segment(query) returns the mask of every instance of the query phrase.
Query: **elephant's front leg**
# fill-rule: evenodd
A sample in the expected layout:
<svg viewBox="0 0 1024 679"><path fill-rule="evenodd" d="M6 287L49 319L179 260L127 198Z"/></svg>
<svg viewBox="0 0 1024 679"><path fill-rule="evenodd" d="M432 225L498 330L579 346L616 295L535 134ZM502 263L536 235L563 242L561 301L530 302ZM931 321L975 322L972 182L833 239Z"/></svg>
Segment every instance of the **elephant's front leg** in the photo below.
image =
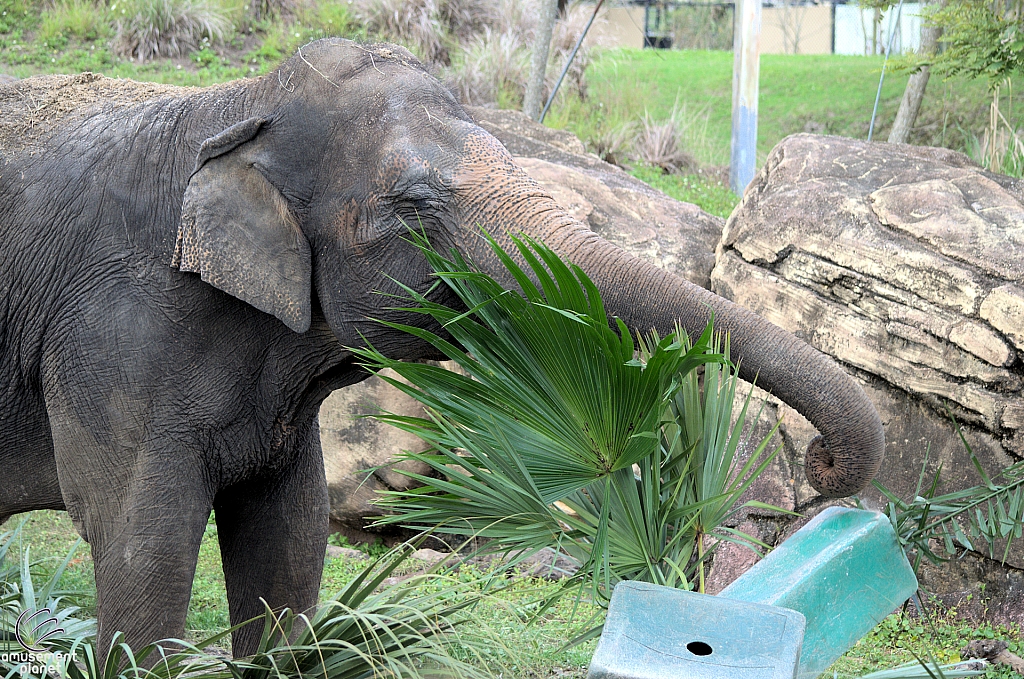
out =
<svg viewBox="0 0 1024 679"><path fill-rule="evenodd" d="M214 502L232 625L260 616L265 610L261 598L275 611L287 607L296 612L305 612L317 604L329 526L329 503L320 444L318 423L314 417L299 433L292 460L279 474L235 485L219 492ZM235 658L255 653L264 625L259 621L233 632L232 651Z"/></svg>
<svg viewBox="0 0 1024 679"><path fill-rule="evenodd" d="M64 501L76 527L91 544L97 591L98 640L100 652L105 653L118 631L135 651L150 642L183 636L200 542L213 504L208 479L191 450L183 448L177 437L146 430L144 413L131 407L138 401L119 399L117 394L109 400L97 397L89 403L52 400L49 406L58 470Z"/></svg>

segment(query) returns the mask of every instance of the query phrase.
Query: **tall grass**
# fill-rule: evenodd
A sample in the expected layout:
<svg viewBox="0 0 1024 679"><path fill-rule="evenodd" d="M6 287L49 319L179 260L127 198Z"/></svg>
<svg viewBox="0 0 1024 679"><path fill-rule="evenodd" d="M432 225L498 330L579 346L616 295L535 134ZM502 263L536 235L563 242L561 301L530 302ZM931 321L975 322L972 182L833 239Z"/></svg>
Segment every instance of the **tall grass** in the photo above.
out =
<svg viewBox="0 0 1024 679"><path fill-rule="evenodd" d="M223 40L232 25L226 9L214 0L125 0L118 15L113 47L116 54L142 61L160 56L167 57L183 56L199 48L204 39L213 42Z"/></svg>
<svg viewBox="0 0 1024 679"><path fill-rule="evenodd" d="M437 66L445 66L451 63L452 53L459 51L461 45L494 24L497 18L495 5L487 0L355 0L353 5L354 15L370 35L406 46L425 63Z"/></svg>
<svg viewBox="0 0 1024 679"><path fill-rule="evenodd" d="M452 91L466 103L516 108L520 106L525 88L532 43L536 27L538 3L534 0L353 0L353 16L369 37L398 43L407 47L445 80ZM552 54L546 79L546 89L550 90L586 22L590 9L580 4L570 7L556 26L552 39ZM583 97L586 93L585 72L592 56L586 45L577 56L568 74L565 89Z"/></svg>

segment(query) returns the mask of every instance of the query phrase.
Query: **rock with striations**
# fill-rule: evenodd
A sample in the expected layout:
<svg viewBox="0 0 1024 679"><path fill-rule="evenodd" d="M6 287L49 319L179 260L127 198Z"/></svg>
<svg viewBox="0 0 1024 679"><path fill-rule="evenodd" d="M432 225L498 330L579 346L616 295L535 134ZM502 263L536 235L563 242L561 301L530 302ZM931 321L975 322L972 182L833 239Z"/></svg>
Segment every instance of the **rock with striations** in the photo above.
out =
<svg viewBox="0 0 1024 679"><path fill-rule="evenodd" d="M942 465L942 493L982 483L945 410L948 406L982 465L990 475L1021 459L1024 448L1024 400L1022 394L1024 335L1024 182L985 171L962 154L946 150L801 134L784 139L772 152L727 223L712 276L712 290L751 309L837 359L861 382L885 422L887 449L879 480L902 497L912 497L927 454L927 479ZM1007 557L1007 567L972 556L947 567L924 569L923 584L953 604L988 606L997 619L1024 622L1024 541L1018 541ZM815 432L802 416L774 401L772 414L783 415L785 447L782 481L791 483L796 508L810 514L822 509L799 469L806 444ZM801 524L773 521L764 530L782 540ZM861 495L867 506L883 507L882 496L871 488Z"/></svg>

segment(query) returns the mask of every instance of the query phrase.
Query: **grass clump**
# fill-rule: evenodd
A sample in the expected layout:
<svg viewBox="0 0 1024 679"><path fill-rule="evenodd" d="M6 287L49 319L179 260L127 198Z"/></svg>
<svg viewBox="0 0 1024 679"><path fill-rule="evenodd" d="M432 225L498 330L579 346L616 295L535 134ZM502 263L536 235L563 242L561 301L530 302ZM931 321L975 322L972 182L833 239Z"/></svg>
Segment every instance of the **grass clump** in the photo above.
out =
<svg viewBox="0 0 1024 679"><path fill-rule="evenodd" d="M183 56L199 49L204 42L222 41L231 26L230 19L222 7L213 0L122 0L121 14L117 18L116 29L113 45L116 54L142 61L158 57L172 57Z"/></svg>

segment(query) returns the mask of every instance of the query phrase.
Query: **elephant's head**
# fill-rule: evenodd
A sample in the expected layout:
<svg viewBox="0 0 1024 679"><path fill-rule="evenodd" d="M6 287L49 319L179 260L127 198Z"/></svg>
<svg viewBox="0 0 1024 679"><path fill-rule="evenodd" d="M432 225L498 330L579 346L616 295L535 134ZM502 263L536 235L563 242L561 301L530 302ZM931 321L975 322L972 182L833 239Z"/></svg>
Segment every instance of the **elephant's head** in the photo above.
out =
<svg viewBox="0 0 1024 679"><path fill-rule="evenodd" d="M807 476L815 488L827 496L845 496L861 490L878 470L884 446L881 421L860 387L827 357L758 316L610 245L559 208L514 162L498 141L473 123L453 97L402 48L328 39L309 44L278 70L259 80L248 92L250 115L203 142L186 193L174 261L183 270L200 272L208 282L274 316L301 334L320 311L341 343L357 344L362 332L384 351L411 353L365 318L386 316L395 301L374 292L397 290L391 277L422 290L432 282L426 261L405 238L409 224L423 229L435 247L456 246L486 269L498 275L500 267L481 234L481 226L507 247L510 235L522 232L542 241L583 268L599 287L610 311L636 330L669 332L678 319L690 332L702 330L713 310L717 328L731 333L732 350L746 379L753 379L807 417L823 434L807 450Z"/></svg>

